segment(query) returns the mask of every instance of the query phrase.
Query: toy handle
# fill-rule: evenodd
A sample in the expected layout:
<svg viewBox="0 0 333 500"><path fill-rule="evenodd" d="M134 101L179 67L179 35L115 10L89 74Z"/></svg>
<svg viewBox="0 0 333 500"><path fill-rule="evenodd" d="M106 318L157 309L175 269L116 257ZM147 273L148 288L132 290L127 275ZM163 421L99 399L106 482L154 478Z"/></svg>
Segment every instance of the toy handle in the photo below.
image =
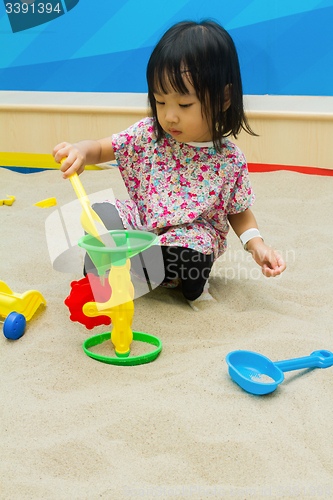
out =
<svg viewBox="0 0 333 500"><path fill-rule="evenodd" d="M90 203L85 191L79 178L77 173L73 173L69 178L76 193L76 194L80 201L83 200L88 203Z"/></svg>
<svg viewBox="0 0 333 500"><path fill-rule="evenodd" d="M329 367L333 365L333 353L327 350L321 350L319 351L315 351L309 356L287 360L275 362L273 363L280 369L284 372L306 368L311 368L316 367L321 368L325 368Z"/></svg>

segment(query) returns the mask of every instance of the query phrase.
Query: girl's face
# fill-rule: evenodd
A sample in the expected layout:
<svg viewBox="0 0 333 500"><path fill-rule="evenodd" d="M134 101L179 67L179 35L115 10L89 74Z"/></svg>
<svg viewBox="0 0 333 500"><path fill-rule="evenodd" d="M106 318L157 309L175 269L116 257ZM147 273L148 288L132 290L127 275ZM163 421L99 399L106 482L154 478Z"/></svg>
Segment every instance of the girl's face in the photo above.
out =
<svg viewBox="0 0 333 500"><path fill-rule="evenodd" d="M177 142L206 142L212 140L212 136L208 122L194 88L188 80L184 77L184 83L190 94L183 94L177 93L169 84L170 92L166 94L157 92L154 95L156 102L157 117L160 124L164 131L172 136Z"/></svg>

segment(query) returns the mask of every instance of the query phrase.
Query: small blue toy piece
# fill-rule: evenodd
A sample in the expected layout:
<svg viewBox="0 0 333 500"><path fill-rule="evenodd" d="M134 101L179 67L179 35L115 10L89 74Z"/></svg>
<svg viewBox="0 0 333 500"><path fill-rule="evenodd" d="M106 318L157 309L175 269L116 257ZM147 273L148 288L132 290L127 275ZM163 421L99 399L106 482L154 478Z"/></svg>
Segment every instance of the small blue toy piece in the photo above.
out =
<svg viewBox="0 0 333 500"><path fill-rule="evenodd" d="M242 388L251 394L262 395L273 392L284 379L284 372L308 368L326 368L333 365L333 353L327 350L314 351L310 356L275 362L273 362L268 358L263 355L250 351L237 350L229 353L226 357L226 362L229 367L229 374L234 381Z"/></svg>
<svg viewBox="0 0 333 500"><path fill-rule="evenodd" d="M20 338L24 333L26 324L26 320L25 316L19 313L15 312L11 312L6 318L4 322L3 331L4 335L7 339L16 340Z"/></svg>

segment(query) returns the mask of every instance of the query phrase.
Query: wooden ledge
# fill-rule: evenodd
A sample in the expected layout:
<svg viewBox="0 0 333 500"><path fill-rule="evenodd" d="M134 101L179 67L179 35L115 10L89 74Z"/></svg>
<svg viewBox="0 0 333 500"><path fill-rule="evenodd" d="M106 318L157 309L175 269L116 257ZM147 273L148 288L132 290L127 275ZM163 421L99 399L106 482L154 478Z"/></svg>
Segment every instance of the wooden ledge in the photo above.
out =
<svg viewBox="0 0 333 500"><path fill-rule="evenodd" d="M32 92L0 91L0 111L13 111L47 113L65 113L94 114L149 115L147 93L114 93L46 92ZM310 121L314 120L333 121L333 97L299 96L246 95L243 100L248 119L295 120L301 120Z"/></svg>

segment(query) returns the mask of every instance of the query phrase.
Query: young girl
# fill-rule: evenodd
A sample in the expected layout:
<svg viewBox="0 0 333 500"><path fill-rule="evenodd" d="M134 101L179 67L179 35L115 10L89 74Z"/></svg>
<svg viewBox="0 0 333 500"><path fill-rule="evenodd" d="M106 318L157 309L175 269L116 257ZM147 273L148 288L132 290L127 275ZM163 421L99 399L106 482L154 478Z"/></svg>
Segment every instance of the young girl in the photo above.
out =
<svg viewBox="0 0 333 500"><path fill-rule="evenodd" d="M176 286L181 282L183 294L193 307L201 300L209 298L207 280L214 261L225 252L229 224L267 277L280 275L286 266L281 256L265 244L259 232L255 217L250 209L255 199L251 186L244 154L227 137L231 135L236 137L242 129L253 135L244 113L241 77L236 49L230 35L219 25L211 20L200 23L187 21L176 24L166 32L153 51L147 67L148 97L153 116L140 121L125 131L97 141L83 141L75 144L61 143L54 148L53 154L57 162L67 156L61 167L65 179L75 172L80 174L87 164L101 163L116 159L131 200L116 200L115 206L108 203L95 204L94 208L108 229L137 229L158 233L162 251L165 276L162 285L170 287ZM155 246L146 251L145 262L158 262ZM94 266L86 255L85 272L94 272Z"/></svg>

